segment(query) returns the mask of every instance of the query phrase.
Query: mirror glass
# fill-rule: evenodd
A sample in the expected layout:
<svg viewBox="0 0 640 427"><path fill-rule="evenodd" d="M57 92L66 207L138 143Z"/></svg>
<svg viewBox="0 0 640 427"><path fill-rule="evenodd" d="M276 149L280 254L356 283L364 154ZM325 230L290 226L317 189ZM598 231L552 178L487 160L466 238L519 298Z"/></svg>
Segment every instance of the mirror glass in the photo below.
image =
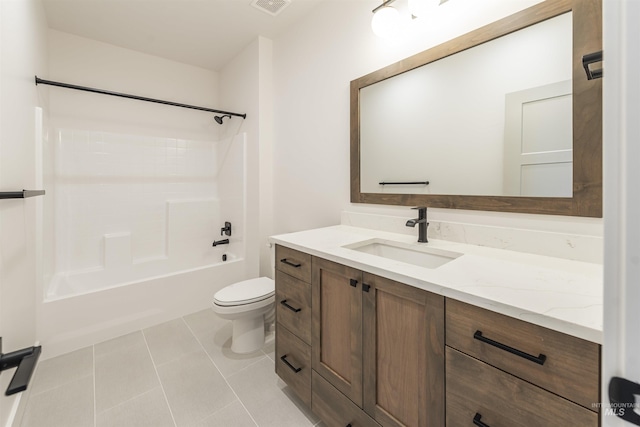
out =
<svg viewBox="0 0 640 427"><path fill-rule="evenodd" d="M572 197L573 176L572 89L572 13L569 12L365 87L360 88L360 192L371 193L552 197Z"/></svg>

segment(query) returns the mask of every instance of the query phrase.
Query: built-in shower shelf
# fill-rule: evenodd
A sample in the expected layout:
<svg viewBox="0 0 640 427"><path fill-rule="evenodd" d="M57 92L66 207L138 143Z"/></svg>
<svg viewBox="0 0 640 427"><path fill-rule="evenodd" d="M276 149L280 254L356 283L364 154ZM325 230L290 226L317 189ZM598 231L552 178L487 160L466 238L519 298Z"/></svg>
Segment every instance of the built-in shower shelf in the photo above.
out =
<svg viewBox="0 0 640 427"><path fill-rule="evenodd" d="M26 198L31 197L40 196L45 194L45 190L21 190L23 191L18 191L0 192L0 199L7 199Z"/></svg>

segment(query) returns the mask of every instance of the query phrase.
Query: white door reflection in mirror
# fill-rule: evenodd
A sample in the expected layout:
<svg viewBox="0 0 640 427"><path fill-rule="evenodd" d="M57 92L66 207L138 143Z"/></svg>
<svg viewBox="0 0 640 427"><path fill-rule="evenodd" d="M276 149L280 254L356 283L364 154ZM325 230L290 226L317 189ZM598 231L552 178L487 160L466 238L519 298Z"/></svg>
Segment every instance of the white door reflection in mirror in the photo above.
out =
<svg viewBox="0 0 640 427"><path fill-rule="evenodd" d="M505 126L504 195L538 197L542 196L555 197L572 197L573 168L572 96L571 80L551 84L505 95Z"/></svg>

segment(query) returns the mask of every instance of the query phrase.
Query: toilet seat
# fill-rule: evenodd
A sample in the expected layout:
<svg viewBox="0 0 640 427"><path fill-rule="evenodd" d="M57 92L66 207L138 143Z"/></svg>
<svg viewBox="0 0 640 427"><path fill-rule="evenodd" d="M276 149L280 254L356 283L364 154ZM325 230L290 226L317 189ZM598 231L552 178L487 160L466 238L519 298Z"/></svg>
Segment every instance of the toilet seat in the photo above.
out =
<svg viewBox="0 0 640 427"><path fill-rule="evenodd" d="M275 292L275 284L272 279L265 277L258 277L260 278L250 279L232 284L218 291L214 296L214 304L220 306L226 307L233 306L245 305L265 300L274 296Z"/></svg>

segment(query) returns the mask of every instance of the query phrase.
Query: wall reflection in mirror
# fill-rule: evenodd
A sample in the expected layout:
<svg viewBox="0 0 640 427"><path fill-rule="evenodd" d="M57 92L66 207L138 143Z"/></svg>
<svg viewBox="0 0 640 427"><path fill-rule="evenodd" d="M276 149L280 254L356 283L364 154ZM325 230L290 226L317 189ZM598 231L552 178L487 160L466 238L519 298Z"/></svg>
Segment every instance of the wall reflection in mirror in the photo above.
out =
<svg viewBox="0 0 640 427"><path fill-rule="evenodd" d="M567 13L360 89L360 163L361 193L379 193L572 197L572 192L572 15ZM424 182L420 184L380 185L383 182Z"/></svg>

